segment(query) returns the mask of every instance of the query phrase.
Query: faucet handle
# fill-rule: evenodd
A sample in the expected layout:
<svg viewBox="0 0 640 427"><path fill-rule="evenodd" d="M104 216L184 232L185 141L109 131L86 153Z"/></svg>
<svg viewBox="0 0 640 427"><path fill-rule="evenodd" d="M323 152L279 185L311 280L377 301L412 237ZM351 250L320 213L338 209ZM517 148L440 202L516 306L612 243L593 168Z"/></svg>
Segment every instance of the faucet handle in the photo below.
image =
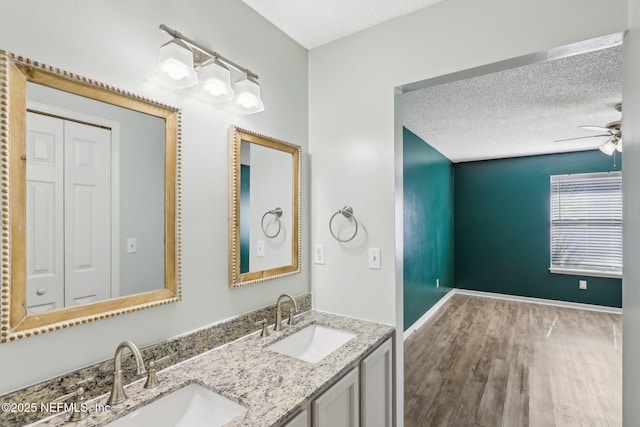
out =
<svg viewBox="0 0 640 427"><path fill-rule="evenodd" d="M266 318L262 320L255 323L255 326L260 326L262 327L260 336L262 337L266 337L270 336L270 335L267 324L267 320Z"/></svg>
<svg viewBox="0 0 640 427"><path fill-rule="evenodd" d="M147 370L147 379L144 385L145 390L146 389L151 389L157 387L160 383L157 377L156 372L157 370L155 361L150 361Z"/></svg>
<svg viewBox="0 0 640 427"><path fill-rule="evenodd" d="M54 403L62 402L73 398L73 411L69 419L69 422L74 422L79 421L85 419L88 415L88 411L84 403L85 399L84 394L84 388L80 386L74 392L68 393L53 400L53 404Z"/></svg>
<svg viewBox="0 0 640 427"><path fill-rule="evenodd" d="M289 311L288 321L288 325L292 326L295 325L295 317L294 317L296 312L292 307Z"/></svg>
<svg viewBox="0 0 640 427"><path fill-rule="evenodd" d="M163 362L169 360L171 356L166 356L156 361L150 361L147 370L147 379L143 388L150 389L157 387L160 383L157 377L157 363Z"/></svg>

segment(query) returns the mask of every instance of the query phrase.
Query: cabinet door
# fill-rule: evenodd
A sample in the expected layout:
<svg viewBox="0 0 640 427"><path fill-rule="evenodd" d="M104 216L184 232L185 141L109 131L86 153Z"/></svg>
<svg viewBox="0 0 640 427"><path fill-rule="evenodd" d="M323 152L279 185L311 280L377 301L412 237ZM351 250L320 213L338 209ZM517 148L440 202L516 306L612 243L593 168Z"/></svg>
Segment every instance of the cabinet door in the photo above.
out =
<svg viewBox="0 0 640 427"><path fill-rule="evenodd" d="M294 417L285 423L283 427L311 427L310 410L307 408L305 408Z"/></svg>
<svg viewBox="0 0 640 427"><path fill-rule="evenodd" d="M392 427L392 421L392 340L389 339L368 356L361 363L361 407L362 427Z"/></svg>
<svg viewBox="0 0 640 427"><path fill-rule="evenodd" d="M359 427L359 369L356 367L344 376L335 384L313 402L313 427Z"/></svg>

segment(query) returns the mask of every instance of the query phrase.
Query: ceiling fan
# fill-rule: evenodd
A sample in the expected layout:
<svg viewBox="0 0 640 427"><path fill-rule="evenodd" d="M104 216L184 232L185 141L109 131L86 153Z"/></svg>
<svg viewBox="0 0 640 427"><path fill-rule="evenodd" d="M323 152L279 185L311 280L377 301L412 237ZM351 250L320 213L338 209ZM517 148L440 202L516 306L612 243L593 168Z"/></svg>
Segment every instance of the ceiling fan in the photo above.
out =
<svg viewBox="0 0 640 427"><path fill-rule="evenodd" d="M583 139L589 138L608 137L607 141L599 147L599 150L608 155L612 155L615 151L622 152L622 144L621 121L619 120L609 123L604 126L581 126L582 129L591 130L599 132L605 132L600 134L580 137L557 140L555 142ZM622 110L622 103L615 104L616 111L621 112Z"/></svg>

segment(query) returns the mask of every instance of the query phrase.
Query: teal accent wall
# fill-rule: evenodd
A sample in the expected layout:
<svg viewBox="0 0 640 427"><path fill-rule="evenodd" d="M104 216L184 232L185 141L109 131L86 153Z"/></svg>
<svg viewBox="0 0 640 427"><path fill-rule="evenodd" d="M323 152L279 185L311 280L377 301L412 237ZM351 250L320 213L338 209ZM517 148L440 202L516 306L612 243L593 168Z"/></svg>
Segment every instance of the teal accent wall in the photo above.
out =
<svg viewBox="0 0 640 427"><path fill-rule="evenodd" d="M403 129L404 248L404 331L414 323L450 290L453 283L453 171L452 164L449 160L410 131ZM440 287L436 289L436 279L440 279Z"/></svg>
<svg viewBox="0 0 640 427"><path fill-rule="evenodd" d="M549 272L550 233L549 228L549 175L611 171L613 159L596 150L591 151L454 164L455 191L454 198L454 263L455 287L466 289L616 307L621 307L622 299L621 279L555 274ZM580 279L588 280L588 290L580 290L577 285ZM619 155L616 162L620 170L622 162Z"/></svg>
<svg viewBox="0 0 640 427"><path fill-rule="evenodd" d="M240 273L244 274L250 272L250 225L251 221L250 196L250 165L241 164L240 173L240 229Z"/></svg>

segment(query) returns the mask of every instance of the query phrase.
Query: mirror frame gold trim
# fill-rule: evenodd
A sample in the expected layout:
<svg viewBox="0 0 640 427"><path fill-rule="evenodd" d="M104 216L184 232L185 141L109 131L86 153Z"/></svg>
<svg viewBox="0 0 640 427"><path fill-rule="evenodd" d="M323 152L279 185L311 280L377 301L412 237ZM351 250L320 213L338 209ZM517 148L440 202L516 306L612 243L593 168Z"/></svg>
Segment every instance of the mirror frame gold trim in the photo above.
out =
<svg viewBox="0 0 640 427"><path fill-rule="evenodd" d="M181 131L180 110L103 83L0 50L0 174L2 248L1 255L2 263L0 293L0 343L6 342L126 313L175 302L181 300ZM58 309L30 315L26 314L26 221L25 216L26 192L26 85L28 81L165 119L165 266L165 283L162 289L131 295L83 305Z"/></svg>
<svg viewBox="0 0 640 427"><path fill-rule="evenodd" d="M232 125L230 131L230 165L229 170L230 174L229 231L229 287L236 288L298 273L301 271L301 211L300 207L301 195L301 147L290 143L266 136ZM240 215L240 174L241 144L243 140L292 154L292 205L293 209L292 220L293 225L292 240L292 264L260 271L245 273L240 273L240 225L239 221Z"/></svg>

